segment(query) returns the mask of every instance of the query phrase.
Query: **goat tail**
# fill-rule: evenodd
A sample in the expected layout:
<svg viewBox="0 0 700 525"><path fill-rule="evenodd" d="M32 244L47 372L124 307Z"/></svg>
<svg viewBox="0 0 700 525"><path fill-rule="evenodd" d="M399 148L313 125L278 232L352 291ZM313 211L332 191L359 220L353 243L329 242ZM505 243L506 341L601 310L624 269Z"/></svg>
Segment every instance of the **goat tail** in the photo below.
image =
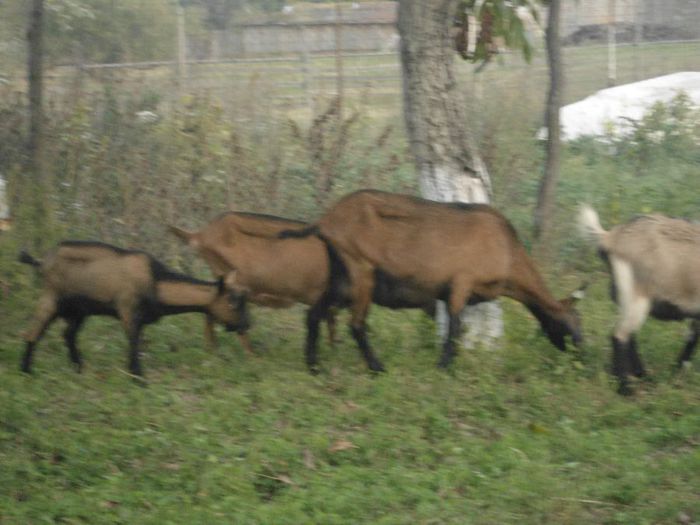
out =
<svg viewBox="0 0 700 525"><path fill-rule="evenodd" d="M578 217L578 224L581 234L586 238L592 240L596 240L599 245L603 245L608 232L602 227L597 212L590 206L585 204L580 207Z"/></svg>
<svg viewBox="0 0 700 525"><path fill-rule="evenodd" d="M312 235L319 235L319 229L317 225L312 225L303 229L295 230L284 230L278 233L278 239L299 238L304 238L308 237Z"/></svg>
<svg viewBox="0 0 700 525"><path fill-rule="evenodd" d="M41 266L41 262L29 254L26 250L22 250L19 255L18 259L20 263L27 264L37 268Z"/></svg>

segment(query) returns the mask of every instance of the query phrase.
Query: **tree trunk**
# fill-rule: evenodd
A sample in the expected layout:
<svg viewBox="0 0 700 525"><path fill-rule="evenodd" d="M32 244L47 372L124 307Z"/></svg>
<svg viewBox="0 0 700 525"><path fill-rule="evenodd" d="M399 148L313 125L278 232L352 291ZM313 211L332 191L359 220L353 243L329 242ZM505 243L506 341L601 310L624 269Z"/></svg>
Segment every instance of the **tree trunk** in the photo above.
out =
<svg viewBox="0 0 700 525"><path fill-rule="evenodd" d="M28 48L29 118L29 134L27 148L27 171L31 178L31 184L22 184L22 202L30 209L31 222L36 226L43 228L47 227L47 220L50 215L48 208L49 202L47 198L44 150L43 74L43 52L44 0L32 0L29 25L27 34ZM41 249L41 239L45 237L34 235L34 249Z"/></svg>
<svg viewBox="0 0 700 525"><path fill-rule="evenodd" d="M43 110L43 22L44 0L32 0L29 25L27 36L29 50L28 58L29 108L30 115L28 149L28 155L31 172L37 182L43 178L42 168L43 152L43 123L44 119Z"/></svg>
<svg viewBox="0 0 700 525"><path fill-rule="evenodd" d="M560 170L560 119L561 95L563 87L563 75L561 59L561 49L559 36L560 0L551 0L549 4L548 22L546 33L546 45L550 76L550 83L545 114L547 133L546 158L545 170L540 184L537 204L535 212L535 235L546 244L550 234L554 206L555 192Z"/></svg>
<svg viewBox="0 0 700 525"><path fill-rule="evenodd" d="M178 88L181 92L181 96L186 91L187 85L187 78L188 74L187 69L187 50L185 9L180 1L176 6L177 28L177 80Z"/></svg>
<svg viewBox="0 0 700 525"><path fill-rule="evenodd" d="M474 138L470 132L465 99L457 84L454 72L455 52L451 35L453 22L460 0L449 0L425 2L417 0L401 0L399 4L398 28L401 39L401 57L403 78L404 116L423 197L440 201L489 202L491 187L488 172L477 150ZM465 346L471 346L476 342L489 342L502 334L501 310L495 302L465 309L463 320L469 329L464 339ZM444 304L438 307L437 323L441 334L446 333L446 318Z"/></svg>
<svg viewBox="0 0 700 525"><path fill-rule="evenodd" d="M4 179L0 173L0 232L9 230L11 227L11 215L6 192L6 183Z"/></svg>

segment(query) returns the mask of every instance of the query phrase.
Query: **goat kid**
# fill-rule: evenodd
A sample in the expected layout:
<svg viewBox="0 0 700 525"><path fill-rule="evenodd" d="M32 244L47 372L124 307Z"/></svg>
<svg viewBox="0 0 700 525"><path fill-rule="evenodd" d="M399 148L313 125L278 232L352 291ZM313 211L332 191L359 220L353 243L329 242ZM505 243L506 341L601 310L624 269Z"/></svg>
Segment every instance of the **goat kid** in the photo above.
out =
<svg viewBox="0 0 700 525"><path fill-rule="evenodd" d="M202 281L170 270L150 255L140 251L127 250L99 242L85 241L64 241L41 262L23 251L20 256L20 262L37 267L43 278L44 287L35 312L32 325L25 335L26 347L21 364L21 371L31 372L32 358L36 345L52 322L59 317L65 319L68 325L64 332L64 339L69 351L69 356L79 372L82 367L82 358L76 344L77 334L86 318L93 315L107 315L119 318L129 340L129 370L136 375L143 375L139 359L140 336L143 326L155 322L162 316L190 312L205 313L209 327L214 321L223 324L230 331L245 331L250 324L244 296L229 290L223 279L218 282Z"/></svg>
<svg viewBox="0 0 700 525"><path fill-rule="evenodd" d="M292 242L285 242L277 239L277 234L282 230L305 227L305 223L262 214L239 212L227 212L214 219L198 231L190 232L170 225L169 230L199 254L207 263L214 275L223 276L235 270L236 289L246 293L248 301L254 304L274 308L287 308L298 302L312 307L307 314L307 324L317 333L321 319L325 319L328 325L330 342L335 341L335 319L332 311L327 308L312 308L321 300L329 284L328 255L324 244L313 238ZM243 332L238 334L244 347L252 353L247 333Z"/></svg>
<svg viewBox="0 0 700 525"><path fill-rule="evenodd" d="M627 376L645 377L646 371L638 354L635 336L649 315L659 320L676 320L691 319L690 334L677 361L678 366L689 363L700 337L700 226L681 219L670 218L659 214L640 216L625 224L619 225L608 231L604 230L594 209L585 205L580 208L578 223L584 235L595 240L601 257L606 261L612 277L611 296L620 309L612 337L612 369L619 382L619 392L623 394L632 393Z"/></svg>
<svg viewBox="0 0 700 525"><path fill-rule="evenodd" d="M307 228L307 223L267 215L244 212L227 212L214 219L197 232L188 232L170 225L172 232L196 251L208 264L215 275L223 275L235 269L235 280L230 284L242 293L246 293L249 301L262 306L283 308L299 302L310 306L307 315L306 361L310 368L315 371L317 363L317 342L320 322L325 319L329 327L329 339L334 342L334 307L347 307L350 301L347 273L335 253L322 241L316 237L293 239L279 239L280 232ZM420 308L433 315L434 301L417 290L378 272L373 297L375 303L392 308Z"/></svg>
<svg viewBox="0 0 700 525"><path fill-rule="evenodd" d="M351 331L370 369L376 371L385 370L371 349L366 334L366 320L378 271L421 292L422 296L445 301L448 307L449 325L439 366L447 367L454 358L456 339L460 332L460 313L466 304L474 304L504 295L523 303L539 321L545 333L557 348L564 350L568 334L578 346L581 340L580 318L573 307L574 296L558 302L549 292L512 226L499 212L487 205L454 203L440 203L414 197L371 190L362 190L346 196L329 209L316 224L302 230L283 232L282 237L299 237L317 234L338 253L348 273L351 287Z"/></svg>

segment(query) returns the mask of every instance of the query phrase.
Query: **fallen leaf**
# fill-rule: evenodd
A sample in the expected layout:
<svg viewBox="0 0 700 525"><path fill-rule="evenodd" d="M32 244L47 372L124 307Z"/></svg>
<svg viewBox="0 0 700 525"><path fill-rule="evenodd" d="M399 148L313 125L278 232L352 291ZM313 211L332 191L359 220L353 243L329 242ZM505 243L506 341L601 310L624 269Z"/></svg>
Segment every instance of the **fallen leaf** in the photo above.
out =
<svg viewBox="0 0 700 525"><path fill-rule="evenodd" d="M304 465L309 469L316 470L315 459L312 453L309 449L305 449L303 452L303 457Z"/></svg>
<svg viewBox="0 0 700 525"><path fill-rule="evenodd" d="M533 432L542 434L549 433L549 430L545 427L544 426L537 423L532 422L528 424L528 429Z"/></svg>
<svg viewBox="0 0 700 525"><path fill-rule="evenodd" d="M358 447L351 442L347 440L338 440L327 450L330 452L335 452L352 449Z"/></svg>
<svg viewBox="0 0 700 525"><path fill-rule="evenodd" d="M120 502L112 500L108 500L101 502L100 506L104 508L112 509L120 505Z"/></svg>
<svg viewBox="0 0 700 525"><path fill-rule="evenodd" d="M278 475L277 475L275 479L285 484L292 485L293 483L291 479L287 476L282 474Z"/></svg>

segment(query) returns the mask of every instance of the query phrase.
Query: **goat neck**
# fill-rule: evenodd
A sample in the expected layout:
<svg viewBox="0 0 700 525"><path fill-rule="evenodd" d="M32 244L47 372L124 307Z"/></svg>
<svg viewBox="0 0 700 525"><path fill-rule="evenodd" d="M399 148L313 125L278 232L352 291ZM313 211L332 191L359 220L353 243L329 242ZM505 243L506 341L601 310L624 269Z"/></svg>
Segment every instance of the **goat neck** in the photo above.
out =
<svg viewBox="0 0 700 525"><path fill-rule="evenodd" d="M199 312L206 313L208 310L208 305L214 300L217 295L217 287L215 283L179 281L160 281L156 283L156 299L161 306L165 314L169 314L193 312Z"/></svg>

